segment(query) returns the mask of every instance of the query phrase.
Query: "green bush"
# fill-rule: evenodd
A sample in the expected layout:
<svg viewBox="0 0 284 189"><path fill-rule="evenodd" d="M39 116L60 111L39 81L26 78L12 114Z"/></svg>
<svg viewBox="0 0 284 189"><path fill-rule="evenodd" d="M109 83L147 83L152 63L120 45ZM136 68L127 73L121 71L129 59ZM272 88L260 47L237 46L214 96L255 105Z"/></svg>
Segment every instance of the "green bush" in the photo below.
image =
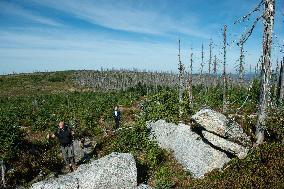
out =
<svg viewBox="0 0 284 189"><path fill-rule="evenodd" d="M147 121L150 120L156 121L154 120L164 119L169 122L177 123L180 121L179 114L179 103L178 94L177 90L166 88L168 89L164 89L153 95L151 95L144 101L143 106L143 119ZM183 117L181 118L184 122L188 122L191 114L193 113L191 107L190 109L187 92L186 90L183 95L183 103L181 104L181 108L183 113Z"/></svg>
<svg viewBox="0 0 284 189"><path fill-rule="evenodd" d="M156 173L157 181L156 179L156 184L155 188L158 189L168 189L173 187L174 186L174 182L171 179L172 175L174 174L170 167L164 165L160 167Z"/></svg>
<svg viewBox="0 0 284 189"><path fill-rule="evenodd" d="M268 133L267 137L268 137L269 140L279 142L284 142L284 106L279 106L278 108L274 108L269 111L268 117L266 120L266 126Z"/></svg>
<svg viewBox="0 0 284 189"><path fill-rule="evenodd" d="M113 140L112 143L115 145L109 150L112 151L130 153L134 155L136 159L140 159L139 160L141 164L146 165L150 168L154 168L158 166L164 159L164 154L163 150L160 149L156 143L148 138L149 132L145 125L146 124L137 124L136 126L135 124L132 128L126 129L122 129L118 134ZM143 153L143 159L142 159L137 158L142 155Z"/></svg>
<svg viewBox="0 0 284 189"><path fill-rule="evenodd" d="M65 74L61 73L55 73L53 74L48 77L48 81L51 82L64 82L66 80L67 76Z"/></svg>
<svg viewBox="0 0 284 189"><path fill-rule="evenodd" d="M51 173L60 174L64 164L62 158L58 155L60 154L59 150L60 148L56 145L55 141L49 141L45 140L43 141L35 141L31 142L27 141L23 141L17 154L20 157L16 157L8 162L7 163L14 168L8 172L6 176L7 183L9 186L22 185L22 184L26 185L33 180L40 174L43 176L46 176Z"/></svg>
<svg viewBox="0 0 284 189"><path fill-rule="evenodd" d="M284 160L283 156L284 148L284 143L274 143L266 143L255 149L243 160L234 159L228 163L227 168L222 171L216 170L210 173L203 179L196 179L191 182L189 187L194 188L247 188L283 188L284 184L283 172L284 168Z"/></svg>
<svg viewBox="0 0 284 189"><path fill-rule="evenodd" d="M28 75L28 77L32 82L37 84L42 81L44 80L45 76L41 74L36 74L38 75Z"/></svg>
<svg viewBox="0 0 284 189"><path fill-rule="evenodd" d="M20 129L18 125L14 123L14 119L16 119L13 115L8 112L5 112L1 110L0 117L0 161L1 159L7 161L8 161L16 156L19 149L20 144L23 138L23 134Z"/></svg>

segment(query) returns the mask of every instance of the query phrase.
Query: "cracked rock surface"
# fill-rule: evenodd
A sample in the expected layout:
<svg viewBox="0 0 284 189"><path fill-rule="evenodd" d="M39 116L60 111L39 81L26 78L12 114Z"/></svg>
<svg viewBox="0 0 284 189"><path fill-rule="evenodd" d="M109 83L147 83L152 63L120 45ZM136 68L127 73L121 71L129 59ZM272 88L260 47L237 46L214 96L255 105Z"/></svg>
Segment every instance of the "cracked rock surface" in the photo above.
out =
<svg viewBox="0 0 284 189"><path fill-rule="evenodd" d="M194 178L198 178L202 177L207 173L217 168L222 168L224 164L230 161L226 154L213 148L209 145L205 143L199 135L192 131L191 132L190 126L182 124L177 125L170 123L168 123L163 120L159 120L155 122L148 123L147 127L151 130L151 138L156 140L159 146L165 149L171 150L177 161L182 164L185 170L189 171Z"/></svg>
<svg viewBox="0 0 284 189"><path fill-rule="evenodd" d="M31 188L34 189L52 189L56 188L63 189L75 189L79 188L86 189L94 189L92 188L100 189L111 188L109 189L132 188L137 188L137 170L135 161L132 155L127 153L111 153L111 154L100 159L91 161L90 163L79 166L77 170L71 173L54 178L46 180L33 184Z"/></svg>
<svg viewBox="0 0 284 189"><path fill-rule="evenodd" d="M251 144L250 137L245 134L242 128L239 124L232 120L228 118L224 115L216 111L209 109L203 109L201 110L191 117L198 125L198 126L203 128L208 131L215 134L227 139L228 140L239 144L243 146L251 146Z"/></svg>

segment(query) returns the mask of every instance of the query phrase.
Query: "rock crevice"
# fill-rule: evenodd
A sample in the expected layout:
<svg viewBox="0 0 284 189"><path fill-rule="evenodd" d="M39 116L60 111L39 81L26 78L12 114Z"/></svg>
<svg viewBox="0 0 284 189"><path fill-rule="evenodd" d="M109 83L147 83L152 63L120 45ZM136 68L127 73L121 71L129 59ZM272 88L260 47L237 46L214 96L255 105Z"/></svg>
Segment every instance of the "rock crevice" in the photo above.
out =
<svg viewBox="0 0 284 189"><path fill-rule="evenodd" d="M207 109L203 109L192 116L192 120L199 125L193 129L188 125L181 124L177 125L160 120L156 122L150 122L146 125L151 131L150 137L155 140L156 140L160 147L166 149L171 150L178 162L180 162L187 171L191 172L192 176L196 178L202 177L207 173L216 168L221 168L234 157L237 157L241 159L245 158L249 150L251 143L250 139L244 132L241 126L235 122L229 119L224 115L213 110Z"/></svg>

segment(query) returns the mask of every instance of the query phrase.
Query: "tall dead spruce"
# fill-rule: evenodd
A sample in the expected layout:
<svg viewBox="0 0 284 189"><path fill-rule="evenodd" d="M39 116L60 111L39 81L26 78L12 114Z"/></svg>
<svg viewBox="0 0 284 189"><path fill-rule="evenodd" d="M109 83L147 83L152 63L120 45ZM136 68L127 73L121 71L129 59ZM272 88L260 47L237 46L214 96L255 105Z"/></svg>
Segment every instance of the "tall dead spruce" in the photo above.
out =
<svg viewBox="0 0 284 189"><path fill-rule="evenodd" d="M239 65L239 79L241 83L242 84L244 80L243 81L244 77L244 54L243 43L241 43L239 44L240 48L240 52Z"/></svg>
<svg viewBox="0 0 284 189"><path fill-rule="evenodd" d="M188 86L189 100L189 104L191 108L193 106L193 102L192 87L192 76L193 60L193 53L191 48L190 59L190 68L189 77Z"/></svg>
<svg viewBox="0 0 284 189"><path fill-rule="evenodd" d="M263 45L263 57L261 73L261 92L259 104L259 109L257 122L256 129L256 145L263 143L264 139L265 120L266 118L268 104L270 100L271 84L270 86L271 74L271 59L272 37L274 23L275 7L275 0L264 0L264 12L263 16L264 22Z"/></svg>
<svg viewBox="0 0 284 189"><path fill-rule="evenodd" d="M211 71L212 67L211 69L212 63L212 39L210 39L209 50L209 55L208 70L208 77L207 82L208 80L207 85L207 87L208 89L211 85L211 77L210 79L211 73Z"/></svg>
<svg viewBox="0 0 284 189"><path fill-rule="evenodd" d="M204 60L204 47L202 43L201 57L201 75L200 73L201 84L204 85L204 78L203 74Z"/></svg>
<svg viewBox="0 0 284 189"><path fill-rule="evenodd" d="M279 80L280 79L279 68L279 63L278 58L276 62L276 67L274 72L274 76L273 80L274 84L274 89L273 96L275 99L275 104L277 104L279 96L278 98L278 94Z"/></svg>
<svg viewBox="0 0 284 189"><path fill-rule="evenodd" d="M275 8L275 0L262 0L253 11L248 14L244 16L236 22L249 20L249 17L254 13L260 11L264 6L263 13L254 20L252 27L248 30L244 34L241 39L242 43L245 43L252 33L256 25L260 19L263 19L264 28L263 35L263 52L261 60L261 93L259 98L258 113L256 127L256 141L255 145L262 144L264 140L265 122L267 114L267 109L271 99L271 58L272 38L274 22Z"/></svg>
<svg viewBox="0 0 284 189"><path fill-rule="evenodd" d="M223 76L222 74L223 78L223 112L226 112L227 110L227 101L226 94L227 86L226 65L226 53L227 37L227 27L225 24L224 28L223 39L224 37L223 43L224 47L223 45Z"/></svg>
<svg viewBox="0 0 284 189"><path fill-rule="evenodd" d="M278 94L279 94L278 100L281 104L283 102L284 96L284 56L283 59L281 62L280 72L279 77L279 84L278 88L279 90Z"/></svg>
<svg viewBox="0 0 284 189"><path fill-rule="evenodd" d="M5 168L4 161L2 160L0 160L1 171L2 175L1 173L1 178L3 185L4 189L6 187L5 176L6 166Z"/></svg>
<svg viewBox="0 0 284 189"><path fill-rule="evenodd" d="M209 58L208 69L208 73L210 77L211 72L212 58L212 39L210 39L209 50Z"/></svg>
<svg viewBox="0 0 284 189"><path fill-rule="evenodd" d="M217 74L217 58L215 54L214 56L213 67L214 81L214 86L217 86L218 77Z"/></svg>
<svg viewBox="0 0 284 189"><path fill-rule="evenodd" d="M184 83L184 66L181 61L180 46L180 38L178 42L179 48L178 53L179 69L178 67L179 71L179 115L180 121L182 120L182 116L183 112L182 107L183 99Z"/></svg>

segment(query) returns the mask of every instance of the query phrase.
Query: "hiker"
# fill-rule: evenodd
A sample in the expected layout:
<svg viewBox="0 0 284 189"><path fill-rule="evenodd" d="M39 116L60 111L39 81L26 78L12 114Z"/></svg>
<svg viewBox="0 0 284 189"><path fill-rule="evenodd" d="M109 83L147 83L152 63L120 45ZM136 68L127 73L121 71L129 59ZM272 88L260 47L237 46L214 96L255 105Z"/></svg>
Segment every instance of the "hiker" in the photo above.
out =
<svg viewBox="0 0 284 189"><path fill-rule="evenodd" d="M121 114L121 113L118 108L119 107L115 106L113 114L115 121L115 129L118 129L120 124Z"/></svg>
<svg viewBox="0 0 284 189"><path fill-rule="evenodd" d="M74 171L76 168L74 154L73 137L74 133L69 127L65 125L64 121L60 121L58 125L58 129L57 130L51 137L53 138L57 137L59 141L61 150L67 170ZM49 140L50 136L49 133L47 137Z"/></svg>

